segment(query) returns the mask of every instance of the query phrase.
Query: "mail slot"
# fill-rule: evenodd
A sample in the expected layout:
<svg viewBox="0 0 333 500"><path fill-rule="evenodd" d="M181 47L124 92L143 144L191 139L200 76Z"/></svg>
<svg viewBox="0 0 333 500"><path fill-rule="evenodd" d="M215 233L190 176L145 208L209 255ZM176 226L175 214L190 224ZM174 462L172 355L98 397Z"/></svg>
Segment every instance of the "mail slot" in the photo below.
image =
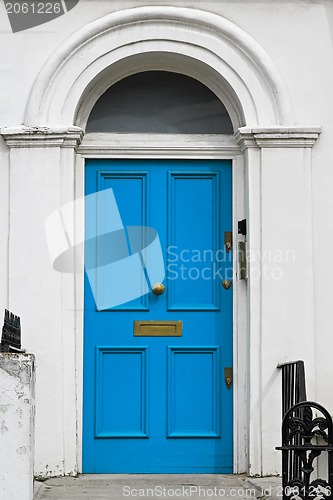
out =
<svg viewBox="0 0 333 500"><path fill-rule="evenodd" d="M170 336L174 337L178 337L182 336L182 321L142 321L134 320L134 336L142 336L149 337L147 336L166 337Z"/></svg>

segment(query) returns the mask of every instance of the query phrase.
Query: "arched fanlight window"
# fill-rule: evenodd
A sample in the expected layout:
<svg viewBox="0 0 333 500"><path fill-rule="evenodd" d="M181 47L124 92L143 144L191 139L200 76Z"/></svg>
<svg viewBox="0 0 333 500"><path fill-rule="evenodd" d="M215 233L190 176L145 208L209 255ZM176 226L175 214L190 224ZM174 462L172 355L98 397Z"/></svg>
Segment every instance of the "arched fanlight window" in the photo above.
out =
<svg viewBox="0 0 333 500"><path fill-rule="evenodd" d="M197 80L187 76L175 73L162 71L149 71L132 75L119 81L108 89L97 101L89 117L86 129L87 132L137 133L200 134L233 134L232 124L226 108L213 92Z"/></svg>

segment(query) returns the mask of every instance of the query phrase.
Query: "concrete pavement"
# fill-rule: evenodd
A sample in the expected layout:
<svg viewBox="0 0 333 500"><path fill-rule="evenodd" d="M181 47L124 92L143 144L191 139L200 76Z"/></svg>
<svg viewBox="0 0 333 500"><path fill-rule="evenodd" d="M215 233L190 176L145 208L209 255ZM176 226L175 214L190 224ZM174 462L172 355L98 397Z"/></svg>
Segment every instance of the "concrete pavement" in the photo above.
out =
<svg viewBox="0 0 333 500"><path fill-rule="evenodd" d="M36 483L34 500L123 500L135 498L163 499L176 498L186 498L194 500L198 499L203 500L215 498L233 498L237 500L267 499L274 500L282 498L278 495L282 479L276 477L262 478L250 478L242 475L180 474L129 475L125 474L115 474L113 475L82 475L77 478L73 477L51 478L42 483Z"/></svg>

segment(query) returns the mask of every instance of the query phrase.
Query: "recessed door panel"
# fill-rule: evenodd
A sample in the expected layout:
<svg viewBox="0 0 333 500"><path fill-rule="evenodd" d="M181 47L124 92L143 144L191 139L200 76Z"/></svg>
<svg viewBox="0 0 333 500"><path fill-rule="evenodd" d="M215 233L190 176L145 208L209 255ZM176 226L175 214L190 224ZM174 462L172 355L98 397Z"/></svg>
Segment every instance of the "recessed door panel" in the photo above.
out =
<svg viewBox="0 0 333 500"><path fill-rule="evenodd" d="M173 172L169 173L168 223L169 237L168 245L170 261L168 279L170 284L168 299L169 310L186 310L190 311L203 310L219 310L219 282L213 279L214 269L219 243L219 223L220 217L219 188L220 172L191 171L187 172ZM199 221L206 222L198 227Z"/></svg>
<svg viewBox="0 0 333 500"><path fill-rule="evenodd" d="M170 347L168 354L168 437L202 437L219 438L220 410L221 406L219 385L220 381L219 351L218 347L180 347Z"/></svg>
<svg viewBox="0 0 333 500"><path fill-rule="evenodd" d="M118 194L116 201L123 229L115 231L110 231L114 211L108 204L108 196L97 198L97 205L96 222L99 227L98 234L104 235L97 240L97 257L98 261L97 284L98 302L107 305L107 298L110 293L110 285L112 270L104 265L109 262L116 262L119 267L123 265L125 269L129 266L133 266L133 272L137 272L139 257L132 253L127 228L132 226L143 227L147 225L147 181L148 173L144 171L139 172L126 170L120 172L107 170L97 172L97 192L111 189ZM147 298L144 274L139 270L139 286L142 292L138 298L127 303L126 298L126 290L124 300L119 300L119 304L111 310L145 310L147 306ZM118 273L123 275L121 268Z"/></svg>
<svg viewBox="0 0 333 500"><path fill-rule="evenodd" d="M98 347L96 349L96 387L95 394L96 398L95 405L96 438L147 437L147 380L146 376L147 364L147 348L121 347Z"/></svg>

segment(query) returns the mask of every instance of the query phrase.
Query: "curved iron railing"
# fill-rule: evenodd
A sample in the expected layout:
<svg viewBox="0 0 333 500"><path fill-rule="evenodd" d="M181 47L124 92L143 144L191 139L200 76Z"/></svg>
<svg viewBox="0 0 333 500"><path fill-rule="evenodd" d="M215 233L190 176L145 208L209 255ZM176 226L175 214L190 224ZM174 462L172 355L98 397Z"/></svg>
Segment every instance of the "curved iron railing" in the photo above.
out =
<svg viewBox="0 0 333 500"><path fill-rule="evenodd" d="M275 448L282 451L282 476L283 496L284 500L297 499L309 500L322 499L331 499L333 488L333 428L332 417L324 407L315 402L306 401L306 390L304 364L302 360L278 366L284 369L282 381L283 416L282 427L282 446ZM318 462L318 458L322 453L326 454L325 478L314 477Z"/></svg>

